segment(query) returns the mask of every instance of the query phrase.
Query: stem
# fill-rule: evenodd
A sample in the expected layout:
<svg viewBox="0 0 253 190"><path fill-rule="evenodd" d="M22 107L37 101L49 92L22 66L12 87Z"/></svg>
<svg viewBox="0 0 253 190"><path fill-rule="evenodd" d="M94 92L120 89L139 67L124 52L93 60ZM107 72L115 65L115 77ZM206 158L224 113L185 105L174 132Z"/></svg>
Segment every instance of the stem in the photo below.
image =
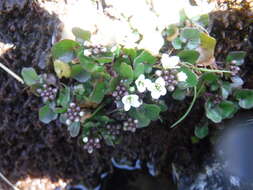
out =
<svg viewBox="0 0 253 190"><path fill-rule="evenodd" d="M0 178L1 178L10 186L15 190L20 190L10 182L0 171Z"/></svg>
<svg viewBox="0 0 253 190"><path fill-rule="evenodd" d="M211 69L201 68L193 67L193 69L206 72L220 73L231 73L231 71L223 70L215 70Z"/></svg>
<svg viewBox="0 0 253 190"><path fill-rule="evenodd" d="M1 68L13 77L18 81L23 84L24 84L24 83L23 79L16 74L4 65L1 63L0 64L0 68Z"/></svg>
<svg viewBox="0 0 253 190"><path fill-rule="evenodd" d="M93 117L104 107L106 103L105 102L103 103L98 107L97 108L92 114L89 119Z"/></svg>
<svg viewBox="0 0 253 190"><path fill-rule="evenodd" d="M185 119L192 109L193 106L197 98L197 91L195 86L194 88L194 96L191 103L189 107L183 116L173 124L170 128L173 128Z"/></svg>
<svg viewBox="0 0 253 190"><path fill-rule="evenodd" d="M185 66L186 66L186 67L201 71L206 72L222 73L231 73L231 71L223 70L208 69L204 68L200 68L196 67L189 63L185 62L181 64Z"/></svg>

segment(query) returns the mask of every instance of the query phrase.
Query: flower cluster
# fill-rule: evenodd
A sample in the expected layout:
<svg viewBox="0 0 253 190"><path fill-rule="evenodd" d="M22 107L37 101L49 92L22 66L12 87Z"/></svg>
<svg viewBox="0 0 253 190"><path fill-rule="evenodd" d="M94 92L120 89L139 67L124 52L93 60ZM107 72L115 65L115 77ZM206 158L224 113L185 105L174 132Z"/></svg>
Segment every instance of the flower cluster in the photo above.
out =
<svg viewBox="0 0 253 190"><path fill-rule="evenodd" d="M83 54L88 57L88 56L95 55L96 55L107 52L107 48L100 45L92 45L91 43L87 42L84 43L85 50L84 48Z"/></svg>
<svg viewBox="0 0 253 190"><path fill-rule="evenodd" d="M130 117L123 123L123 130L126 131L135 132L138 124L138 120L134 119Z"/></svg>
<svg viewBox="0 0 253 190"><path fill-rule="evenodd" d="M167 91L173 92L175 88L178 83L179 82L183 82L187 80L187 75L182 71L178 72L176 68L180 68L179 67L180 60L179 57L175 56L170 57L169 55L165 54L163 54L161 60L163 70L156 70L155 74L159 78L156 78L152 83L152 79L146 79L144 74L138 75L140 76L136 79L135 84L139 93L144 93L148 90L151 94L152 99L158 99L162 96L166 95ZM124 105L124 109L125 111L129 111L131 107L133 107L137 108L142 104L142 100L140 100L140 97L136 94L132 94L128 95L128 94L122 98L122 102Z"/></svg>
<svg viewBox="0 0 253 190"><path fill-rule="evenodd" d="M120 101L122 97L128 95L128 91L125 85L124 86L124 82L122 79L120 82L116 87L115 91L112 92L112 96L114 97L116 101Z"/></svg>
<svg viewBox="0 0 253 190"><path fill-rule="evenodd" d="M117 123L110 123L106 125L107 133L109 135L114 139L121 134L122 126L121 124Z"/></svg>
<svg viewBox="0 0 253 190"><path fill-rule="evenodd" d="M186 98L192 100L186 113L179 118L175 125L182 121L190 112L197 98L203 96L209 91L215 96L210 96L205 99L205 112L206 118L216 123L220 122L224 119L232 117L239 107L248 109L253 108L252 98L253 94L250 90L242 88L243 81L238 75L240 69L238 65L243 64L245 53L239 51L230 53L226 58L227 66L217 68L206 55L211 56L215 60L213 53L215 49L216 40L200 28L194 26L195 22L190 25L174 25L164 31L164 37L171 45L166 44L156 56L144 49L122 47L118 45L114 48L92 45L89 41L90 34L80 29L81 34L85 34L84 39L76 41L70 40L63 40L54 45L52 52L54 69L58 79L47 79L47 85L41 86L41 81L46 81L42 75L38 75L33 68L24 68L21 72L26 84L36 90L36 94L41 96L45 104L39 109L39 119L46 124L58 118L66 127L72 137L83 134L84 149L91 153L100 148L102 140L111 145L112 140L117 142L116 138L120 138L123 131L134 132L139 128L149 126L151 122L159 119L163 120L161 113L168 110L168 98L182 101ZM94 128L97 132L90 133ZM66 54L71 55L66 60ZM203 61L207 64L203 68ZM81 39L79 34L76 38Z"/></svg>
<svg viewBox="0 0 253 190"><path fill-rule="evenodd" d="M68 125L69 125L74 122L79 122L81 121L81 117L83 117L85 113L81 109L78 105L77 107L77 104L73 102L72 101L69 105L69 108L67 109L66 118L67 116L66 123Z"/></svg>
<svg viewBox="0 0 253 190"><path fill-rule="evenodd" d="M90 154L94 152L95 149L100 149L101 147L100 141L101 141L99 137L94 137L94 138L92 137L88 138L90 137L85 137L84 136L83 141L85 144L83 148Z"/></svg>
<svg viewBox="0 0 253 190"><path fill-rule="evenodd" d="M240 68L240 67L236 65L236 61L231 61L230 65L229 63L229 68L228 68L232 73L233 76L235 76L239 74Z"/></svg>
<svg viewBox="0 0 253 190"><path fill-rule="evenodd" d="M51 101L55 100L58 90L57 88L50 87L49 85L45 84L44 83L42 87L44 88L39 88L35 91L42 97L43 102Z"/></svg>

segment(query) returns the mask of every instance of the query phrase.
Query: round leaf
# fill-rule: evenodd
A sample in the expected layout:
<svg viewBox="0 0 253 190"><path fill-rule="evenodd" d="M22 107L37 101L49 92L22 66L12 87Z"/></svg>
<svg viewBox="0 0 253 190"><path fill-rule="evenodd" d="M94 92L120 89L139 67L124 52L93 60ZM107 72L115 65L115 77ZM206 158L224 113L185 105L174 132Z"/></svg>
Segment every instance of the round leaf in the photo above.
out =
<svg viewBox="0 0 253 190"><path fill-rule="evenodd" d="M71 71L71 77L72 77L78 81L80 82L84 82L88 81L91 77L91 74L89 72L85 71L81 65L73 65Z"/></svg>
<svg viewBox="0 0 253 190"><path fill-rule="evenodd" d="M52 54L55 60L56 59L57 59L67 54L68 53L73 53L75 48L79 47L79 43L76 42L72 40L64 39L66 40L63 40L55 44L52 48Z"/></svg>
<svg viewBox="0 0 253 190"><path fill-rule="evenodd" d="M179 56L181 61L186 62L193 64L196 64L197 59L198 61L199 56L199 52L198 52L194 50L184 50L180 52L179 52L178 56Z"/></svg>
<svg viewBox="0 0 253 190"><path fill-rule="evenodd" d="M78 135L80 131L80 122L72 122L74 123L70 123L72 124L68 126L68 130L70 133L71 137L75 137L78 136Z"/></svg>
<svg viewBox="0 0 253 190"><path fill-rule="evenodd" d="M129 65L125 63L121 63L120 68L120 75L125 78L130 79L132 79L134 74L133 71L132 67Z"/></svg>
<svg viewBox="0 0 253 190"><path fill-rule="evenodd" d="M40 79L36 72L33 68L23 68L21 74L23 78L25 83L29 86L36 84L39 80Z"/></svg>
<svg viewBox="0 0 253 190"><path fill-rule="evenodd" d="M194 130L195 136L196 136L201 139L205 138L208 134L209 133L209 129L207 124L203 125L205 126L196 126L195 128L195 132Z"/></svg>
<svg viewBox="0 0 253 190"><path fill-rule="evenodd" d="M40 107L39 114L39 118L41 122L42 120L42 122L47 124L56 119L57 118L57 114L55 113L54 112L50 107L49 105L47 105L43 106L41 109Z"/></svg>
<svg viewBox="0 0 253 190"><path fill-rule="evenodd" d="M187 87L193 87L197 85L198 81L197 75L192 71L189 69L185 67L181 67L179 70L179 71L183 71L187 76L187 78L185 82L182 83L185 83Z"/></svg>
<svg viewBox="0 0 253 190"><path fill-rule="evenodd" d="M82 29L78 27L74 27L72 30L72 32L75 36L77 39L81 39L85 41L90 40L91 34L90 32Z"/></svg>
<svg viewBox="0 0 253 190"><path fill-rule="evenodd" d="M66 63L63 62L59 60L55 60L54 63L54 69L58 77L60 78L64 77L69 78L71 74L71 70L70 66Z"/></svg>

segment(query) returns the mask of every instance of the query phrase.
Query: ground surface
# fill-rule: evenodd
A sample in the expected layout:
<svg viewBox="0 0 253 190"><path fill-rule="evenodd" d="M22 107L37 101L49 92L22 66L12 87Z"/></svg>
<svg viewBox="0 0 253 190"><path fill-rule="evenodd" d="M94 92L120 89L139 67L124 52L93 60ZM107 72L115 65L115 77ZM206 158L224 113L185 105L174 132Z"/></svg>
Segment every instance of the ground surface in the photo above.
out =
<svg viewBox="0 0 253 190"><path fill-rule="evenodd" d="M169 129L170 124L178 118L178 113L183 113L187 108L186 103L170 102L168 117L166 124L162 126L158 123L153 123L151 127L139 130L134 134L124 134L123 142L115 147L104 146L100 150L91 155L87 154L79 144L78 139L70 139L66 129L58 123L48 125L44 125L38 121L37 111L40 104L40 100L27 92L21 84L0 70L0 122L0 171L14 184L18 181L24 179L28 176L40 178L46 177L53 181L61 179L78 183L82 182L92 186L99 184L101 172L112 172L111 158L126 158L130 160L154 161L161 173L168 175L171 170L170 162L175 162L187 168L189 174L198 168L203 159L211 151L210 143L208 137L197 144L191 144L191 138L194 134L194 125L202 118L203 110L198 105L202 105L202 99L197 103L189 117L175 129ZM16 1L4 1L0 3L0 45L0 61L18 74L24 66L44 67L45 60L49 59L48 54L50 50L52 41L57 37L60 26L60 22L56 15L51 15L36 3L28 0ZM215 13L212 34L219 39L215 57L222 61L229 50L244 50L248 51L245 68L243 75L246 80L246 86L252 88L253 80L252 41L242 41L248 36L252 35L253 27L248 23L251 13L244 10L242 11L228 11ZM235 19L232 23L230 19L224 21L229 22L229 26L219 22L220 16L225 14L234 15ZM236 26L236 22L241 22L242 28ZM219 34L225 30L225 38ZM9 2L7 7L3 2ZM5 185L2 189L9 189Z"/></svg>

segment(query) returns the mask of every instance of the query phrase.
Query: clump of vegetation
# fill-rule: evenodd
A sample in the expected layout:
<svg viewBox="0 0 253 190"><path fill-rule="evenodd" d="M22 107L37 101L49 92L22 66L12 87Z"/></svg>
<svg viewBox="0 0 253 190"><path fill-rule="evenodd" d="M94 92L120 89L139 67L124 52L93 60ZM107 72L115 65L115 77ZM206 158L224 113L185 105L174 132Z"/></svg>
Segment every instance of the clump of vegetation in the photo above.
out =
<svg viewBox="0 0 253 190"><path fill-rule="evenodd" d="M203 138L208 134L208 122L218 123L225 119L230 118L241 108L248 109L253 108L253 90L242 89L243 82L240 76L240 67L244 61L245 52L240 51L230 52L224 62L216 62L214 55L216 41L206 30L209 19L208 15L203 15L190 20L182 11L180 23L168 26L163 35L167 42L162 49L160 55L155 56L146 50L125 48L119 45L112 47L93 46L89 41L91 34L79 28L74 28L73 32L76 37L76 41L66 39L55 44L52 50L54 74L50 73L44 74L39 74L32 68L23 68L22 73L23 79L33 93L41 98L44 104L39 111L39 118L42 122L47 124L54 120L58 120L67 127L72 137L77 137L81 132L84 145L84 149L91 153L96 149L101 148L101 141L105 141L109 146L120 142L122 132L134 132L139 128L148 127L152 121L159 120L163 122L162 112L166 112L167 108L165 101L169 96L178 101L183 101L187 97L193 97L189 107L179 120L169 127L175 127L189 114L197 98L205 98L205 103L204 107L206 116L196 128L195 133L197 137Z"/></svg>

